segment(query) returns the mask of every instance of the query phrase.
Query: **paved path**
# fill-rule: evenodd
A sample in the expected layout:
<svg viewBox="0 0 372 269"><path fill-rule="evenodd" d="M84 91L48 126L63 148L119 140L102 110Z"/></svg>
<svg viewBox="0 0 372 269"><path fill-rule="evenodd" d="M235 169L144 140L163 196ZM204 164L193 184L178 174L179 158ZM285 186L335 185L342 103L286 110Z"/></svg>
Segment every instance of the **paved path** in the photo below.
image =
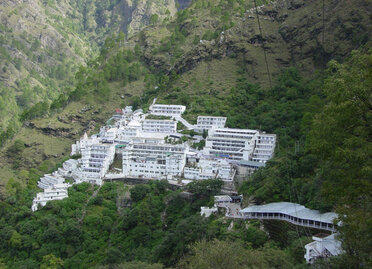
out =
<svg viewBox="0 0 372 269"><path fill-rule="evenodd" d="M195 125L193 125L188 122L180 116L174 116L174 117L176 120L181 122L188 130L192 130L195 129Z"/></svg>

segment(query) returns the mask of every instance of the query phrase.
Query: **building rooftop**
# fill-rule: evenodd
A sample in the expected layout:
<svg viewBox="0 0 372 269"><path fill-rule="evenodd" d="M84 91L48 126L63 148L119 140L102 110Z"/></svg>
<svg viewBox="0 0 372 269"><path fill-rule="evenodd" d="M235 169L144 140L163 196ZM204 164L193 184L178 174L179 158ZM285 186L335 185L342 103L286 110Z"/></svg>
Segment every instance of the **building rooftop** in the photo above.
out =
<svg viewBox="0 0 372 269"><path fill-rule="evenodd" d="M240 211L243 213L251 213L255 212L260 213L281 213L289 215L294 217L328 223L333 223L333 220L339 216L335 213L331 212L325 213L320 213L320 211L316 210L309 209L299 204L287 202L278 202L276 203L272 203L264 205L256 205L250 206Z"/></svg>
<svg viewBox="0 0 372 269"><path fill-rule="evenodd" d="M264 167L266 164L262 162L250 161L244 160L240 160L238 163L239 165L246 166L260 167Z"/></svg>

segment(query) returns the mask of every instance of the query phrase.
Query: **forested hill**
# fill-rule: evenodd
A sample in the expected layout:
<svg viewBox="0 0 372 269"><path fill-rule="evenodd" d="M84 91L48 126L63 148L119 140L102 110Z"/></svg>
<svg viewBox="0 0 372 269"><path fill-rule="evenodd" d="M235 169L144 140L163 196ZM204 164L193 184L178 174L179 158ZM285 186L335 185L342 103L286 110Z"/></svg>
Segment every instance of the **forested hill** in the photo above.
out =
<svg viewBox="0 0 372 269"><path fill-rule="evenodd" d="M74 87L74 76L79 66L84 64L93 57L96 57L100 47L106 38L121 31L130 35L134 34L153 21L168 20L177 12L177 4L174 0L160 1L140 1L118 0L99 1L93 0L66 0L62 1L46 0L21 1L17 0L5 0L0 2L0 126L2 131L0 135L0 144L20 127L18 118L22 111L31 107L39 102L50 102L57 98L60 93L65 94Z"/></svg>
<svg viewBox="0 0 372 269"><path fill-rule="evenodd" d="M279 135L276 155L268 165L238 187L246 202L263 203L278 201L296 202L315 209L337 211L343 224L340 233L345 253L337 258L320 262L317 266L335 268L367 268L371 266L372 217L371 148L371 56L371 5L366 1L324 1L324 9L321 1L257 1L257 11L253 1L236 0L196 0L179 2L181 8L174 16L170 8L144 18L149 25L137 33L129 32L131 26L125 25L126 34L120 34L111 20L107 32L82 30L81 42L93 42L86 49L97 47L97 54L70 76L73 80L60 79L70 88L56 87L55 95L29 103L13 119L21 126L16 133L3 130L0 163L1 194L0 229L0 264L12 268L27 268L59 266L82 268L122 264L121 268L160 268L164 266L182 268L217 268L205 261L218 261L222 268L279 268L304 267L303 246L309 239L308 231L278 224L265 226L268 234L262 232L258 223L232 225L221 218L204 220L197 216L199 207L206 204L219 189L218 182L208 182L192 185L187 190L195 195L191 200L169 189L166 183L152 184L131 189L119 184L106 184L99 190L85 184L75 186L64 201L55 201L36 213L30 211L32 199L37 189L36 182L42 174L53 171L68 157L71 143L85 132L92 134L112 115L114 109L128 105L147 108L155 96L160 102L187 105L185 118L193 123L199 114L228 116L228 127L260 129ZM134 1L137 5L147 3L144 7L158 6L158 1ZM120 10L120 0L109 7L114 15ZM220 260L222 248L231 255L231 259ZM95 23L78 16L82 21L75 21L78 26ZM54 8L63 6L48 0L44 6ZM86 1L98 7L102 1Z"/></svg>

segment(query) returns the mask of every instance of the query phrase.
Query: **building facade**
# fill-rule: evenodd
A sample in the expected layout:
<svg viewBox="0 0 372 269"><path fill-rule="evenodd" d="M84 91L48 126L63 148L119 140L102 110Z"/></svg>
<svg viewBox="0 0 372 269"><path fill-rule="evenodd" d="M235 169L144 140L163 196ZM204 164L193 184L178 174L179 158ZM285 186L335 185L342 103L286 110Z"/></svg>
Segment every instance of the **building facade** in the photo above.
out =
<svg viewBox="0 0 372 269"><path fill-rule="evenodd" d="M42 189L46 189L51 188L55 185L64 183L64 179L65 180L62 176L55 172L52 174L46 174L42 177L40 179L38 182L38 187Z"/></svg>
<svg viewBox="0 0 372 269"><path fill-rule="evenodd" d="M175 177L181 177L183 169L186 163L186 154L189 148L185 145L175 145L160 143L131 143L124 149L122 154L123 162L123 167L122 172L124 176L141 177L145 177L157 179L171 179Z"/></svg>
<svg viewBox="0 0 372 269"><path fill-rule="evenodd" d="M239 129L225 128L220 129L209 129L208 135L204 149L204 154L222 158L226 158L234 160L248 160L250 159L254 149L255 143L259 133L257 130Z"/></svg>
<svg viewBox="0 0 372 269"><path fill-rule="evenodd" d="M320 234L316 236L311 237L314 241L306 245L305 246L306 254L305 252L304 259L305 257L307 263L311 264L318 259L323 258L327 258L332 256L336 256L342 253L343 251L341 247L341 243L340 241L336 239L335 234L328 235Z"/></svg>
<svg viewBox="0 0 372 269"><path fill-rule="evenodd" d="M242 160L247 161L262 162L264 163L272 157L274 152L276 139L276 135L261 133L257 130L224 128L218 129L211 129L209 130L204 151L203 149L204 154L209 155L241 161Z"/></svg>
<svg viewBox="0 0 372 269"><path fill-rule="evenodd" d="M269 160L273 157L276 141L276 135L274 134L260 134L256 142L255 147L252 158L252 161L263 163L267 162Z"/></svg>
<svg viewBox="0 0 372 269"><path fill-rule="evenodd" d="M181 105L172 105L158 104L154 104L150 106L149 111L150 109L150 114L156 115L171 116L175 116L183 114L186 109L186 107Z"/></svg>
<svg viewBox="0 0 372 269"><path fill-rule="evenodd" d="M204 116L198 116L197 121L197 125L195 126L195 130L199 132L200 132L214 128L223 128L225 127L226 119L228 118L224 117Z"/></svg>
<svg viewBox="0 0 372 269"><path fill-rule="evenodd" d="M143 132L154 133L169 133L167 134L175 133L177 128L177 121L173 120L159 120L151 119L147 119L143 121L142 126L142 130Z"/></svg>
<svg viewBox="0 0 372 269"><path fill-rule="evenodd" d="M102 178L106 173L108 171L109 167L113 160L115 155L115 146L112 144L94 144L87 148L82 151L82 173L80 177L81 181L86 181L95 184L102 185Z"/></svg>
<svg viewBox="0 0 372 269"><path fill-rule="evenodd" d="M67 197L68 197L68 193L67 189L71 186L68 184L62 183L64 184L57 184L55 185L51 188L44 189L44 192L37 193L37 196L34 198L32 206L32 211L36 211L38 209L38 205L45 206L48 201L57 200L61 200Z"/></svg>
<svg viewBox="0 0 372 269"><path fill-rule="evenodd" d="M235 171L230 163L224 160L216 160L200 159L198 163L192 163L192 166L186 166L184 169L184 178L186 179L197 180L212 179L216 178L220 179L224 181L232 181L235 175Z"/></svg>

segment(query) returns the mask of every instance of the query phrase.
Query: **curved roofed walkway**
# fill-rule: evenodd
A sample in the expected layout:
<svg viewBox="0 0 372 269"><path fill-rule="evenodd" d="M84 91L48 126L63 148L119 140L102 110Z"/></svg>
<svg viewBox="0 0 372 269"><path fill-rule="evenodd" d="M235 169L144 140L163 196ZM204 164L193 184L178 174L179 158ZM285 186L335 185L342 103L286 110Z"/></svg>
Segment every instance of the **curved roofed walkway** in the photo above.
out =
<svg viewBox="0 0 372 269"><path fill-rule="evenodd" d="M335 232L337 227L333 222L338 216L335 212L321 213L317 210L311 210L299 204L287 202L278 202L264 205L255 205L239 210L236 205L232 207L228 204L223 204L227 209L226 216L230 218L247 219L274 220L280 220L289 222L300 226Z"/></svg>

